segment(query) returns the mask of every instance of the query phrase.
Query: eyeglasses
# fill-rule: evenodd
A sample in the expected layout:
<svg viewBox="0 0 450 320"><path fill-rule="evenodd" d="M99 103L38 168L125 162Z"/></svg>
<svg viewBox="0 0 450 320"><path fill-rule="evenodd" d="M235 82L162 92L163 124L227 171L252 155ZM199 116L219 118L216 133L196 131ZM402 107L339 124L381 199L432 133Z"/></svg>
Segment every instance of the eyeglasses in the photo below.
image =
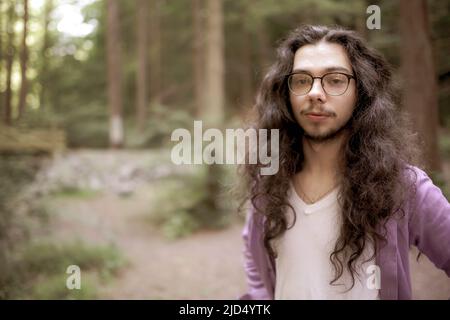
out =
<svg viewBox="0 0 450 320"><path fill-rule="evenodd" d="M320 77L314 77L307 73L300 72L288 74L288 86L290 91L295 95L300 96L309 93L313 86L315 79L320 79L322 87L326 94L334 96L338 96L344 94L347 90L351 79L355 79L354 76L339 72L327 73Z"/></svg>

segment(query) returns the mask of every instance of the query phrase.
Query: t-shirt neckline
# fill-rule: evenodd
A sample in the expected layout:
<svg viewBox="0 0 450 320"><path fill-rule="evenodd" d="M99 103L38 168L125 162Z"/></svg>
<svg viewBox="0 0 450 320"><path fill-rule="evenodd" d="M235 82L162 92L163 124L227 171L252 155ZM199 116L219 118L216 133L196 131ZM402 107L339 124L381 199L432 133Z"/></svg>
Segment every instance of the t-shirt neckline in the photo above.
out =
<svg viewBox="0 0 450 320"><path fill-rule="evenodd" d="M316 202L311 204L307 204L297 193L297 192L291 180L290 184L292 195L293 200L306 214L321 210L331 205L336 202L336 198L339 190L339 186L337 186L322 198Z"/></svg>

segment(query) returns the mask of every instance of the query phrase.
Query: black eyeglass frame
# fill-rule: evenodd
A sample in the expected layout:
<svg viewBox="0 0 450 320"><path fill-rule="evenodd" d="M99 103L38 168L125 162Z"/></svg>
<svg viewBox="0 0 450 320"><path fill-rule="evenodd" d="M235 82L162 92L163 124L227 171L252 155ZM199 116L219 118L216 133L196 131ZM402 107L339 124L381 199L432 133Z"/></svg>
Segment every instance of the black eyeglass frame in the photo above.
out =
<svg viewBox="0 0 450 320"><path fill-rule="evenodd" d="M324 74L320 77L314 77L310 74L305 72L293 72L285 76L287 83L288 88L291 93L297 96L302 96L308 94L312 89L313 88L315 79L320 79L322 88L327 95L334 96L339 96L345 94L345 93L348 89L350 82L351 79L354 79L356 82L356 77L342 72L329 72ZM339 74L343 75L347 77L347 85L344 91L340 94L335 95L333 94L329 94L326 90L323 84L323 78L330 74ZM289 80L291 76L295 75L297 74L301 74L306 75L312 78L313 79L311 83L310 89L306 92L302 94L297 94L291 89Z"/></svg>

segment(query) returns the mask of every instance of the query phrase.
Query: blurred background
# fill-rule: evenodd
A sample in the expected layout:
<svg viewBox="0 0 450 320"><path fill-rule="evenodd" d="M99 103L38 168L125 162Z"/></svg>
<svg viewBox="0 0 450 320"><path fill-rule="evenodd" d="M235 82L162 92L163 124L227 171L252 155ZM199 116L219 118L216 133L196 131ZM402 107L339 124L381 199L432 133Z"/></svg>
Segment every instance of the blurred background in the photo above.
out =
<svg viewBox="0 0 450 320"><path fill-rule="evenodd" d="M0 0L0 299L233 299L243 293L246 287L242 258L241 232L244 217L237 213L238 198L231 192L238 179L235 166L174 165L170 158L172 131L178 127L193 131L193 120L203 120L206 125L222 128L242 128L262 78L273 61L277 40L301 23L338 24L354 29L385 55L394 68L394 77L401 99L398 106L408 112L421 139L427 171L449 199L450 189L450 1L276 0L135 0ZM450 280L423 256L416 262L417 251L411 251L414 299L447 299L450 295ZM68 265L78 265L81 270L81 290L67 290ZM367 29L366 20L373 14L365 12L372 3L381 9L381 29Z"/></svg>

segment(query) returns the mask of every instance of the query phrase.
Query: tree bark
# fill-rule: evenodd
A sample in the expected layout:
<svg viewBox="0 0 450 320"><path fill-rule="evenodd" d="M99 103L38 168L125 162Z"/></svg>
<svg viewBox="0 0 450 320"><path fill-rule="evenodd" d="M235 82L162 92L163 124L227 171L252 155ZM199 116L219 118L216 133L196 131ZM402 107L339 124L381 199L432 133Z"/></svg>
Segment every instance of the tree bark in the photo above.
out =
<svg viewBox="0 0 450 320"><path fill-rule="evenodd" d="M203 118L207 127L220 128L224 119L225 88L224 87L224 36L222 0L207 0L207 21L206 50L205 101L205 108L203 112ZM220 209L219 197L220 193L220 181L222 172L219 164L208 165L207 184L207 189L206 204L209 211L216 216L215 220L220 220L222 213Z"/></svg>
<svg viewBox="0 0 450 320"><path fill-rule="evenodd" d="M260 25L257 29L256 36L259 55L258 53L260 69L260 80L262 77L267 71L271 64L270 42L269 38L267 34L266 25L264 21L260 21Z"/></svg>
<svg viewBox="0 0 450 320"><path fill-rule="evenodd" d="M257 23L255 35L256 39L256 44L258 53L257 57L258 57L259 70L258 71L259 74L258 81L262 80L263 76L271 65L271 57L272 55L271 50L270 38L268 34L266 23L264 17L260 17ZM258 0L249 0L250 2L248 8L254 7L258 6Z"/></svg>
<svg viewBox="0 0 450 320"><path fill-rule="evenodd" d="M110 137L110 144L112 148L120 148L123 144L123 137L122 100L122 93L121 50L121 41L119 29L119 4L117 0L106 0L107 12L107 31L106 35L107 49L107 68L108 90L108 100L110 112L110 127L109 131Z"/></svg>
<svg viewBox="0 0 450 320"><path fill-rule="evenodd" d="M3 1L1 0L0 1L0 83L3 79L3 63L5 55L3 51L3 31L4 33L3 26L3 13L2 9L3 5ZM4 92L3 92L0 87L0 113L4 113Z"/></svg>
<svg viewBox="0 0 450 320"><path fill-rule="evenodd" d="M370 33L366 25L366 21L368 17L367 14L359 14L355 16L355 20L354 22L355 26L355 30L366 40L369 40ZM361 3L358 3L358 7L363 11L360 12L366 12L367 7L371 5L367 0L362 0Z"/></svg>
<svg viewBox="0 0 450 320"><path fill-rule="evenodd" d="M424 160L428 170L435 171L441 171L441 165L437 140L438 116L437 84L433 58L432 46L430 39L430 33L426 0L409 1L405 0L400 0L400 25L402 44L401 48L403 83L403 102L404 106L411 116L414 126L417 130L424 144Z"/></svg>
<svg viewBox="0 0 450 320"><path fill-rule="evenodd" d="M244 111L250 108L253 102L253 88L252 63L251 36L246 23L248 15L248 3L243 1L242 6L242 11L240 15L240 22L242 31L240 37L241 42L240 51L241 58L240 61L240 93L241 99L239 109Z"/></svg>
<svg viewBox="0 0 450 320"><path fill-rule="evenodd" d="M47 108L45 104L46 104L46 95L48 71L48 64L49 60L47 56L47 53L50 46L50 37L49 30L50 16L52 11L54 7L53 0L46 0L44 12L43 41L41 52L42 60L40 75L40 85L41 87L39 93L39 107L42 109Z"/></svg>
<svg viewBox="0 0 450 320"><path fill-rule="evenodd" d="M223 25L222 0L209 0L208 3L207 31L206 56L206 97L205 101L206 109L206 119L213 127L218 125L224 120L224 105L225 101L224 86L224 42Z"/></svg>
<svg viewBox="0 0 450 320"><path fill-rule="evenodd" d="M149 4L148 0L139 0L137 3L137 46L138 58L137 56L138 63L136 83L137 92L136 93L136 121L138 130L142 132L144 130L147 116L147 68L148 50L147 25L149 9Z"/></svg>
<svg viewBox="0 0 450 320"><path fill-rule="evenodd" d="M14 27L16 17L14 3L10 3L9 6L8 11L6 29L7 27L7 35L6 58L6 84L4 104L4 121L6 125L11 125L12 121L12 70L14 59L15 52L14 41Z"/></svg>
<svg viewBox="0 0 450 320"><path fill-rule="evenodd" d="M204 1L200 0L193 0L192 4L193 26L193 65L194 87L195 115L199 116L205 108L205 95L204 80L205 74L204 61L205 57L204 50Z"/></svg>
<svg viewBox="0 0 450 320"><path fill-rule="evenodd" d="M161 20L161 7L162 5L161 0L152 0L151 3L150 28L149 32L150 42L150 69L149 73L150 81L149 85L150 89L150 95L152 104L158 104L162 102L161 92L162 84L162 76L161 67L162 63L161 52L161 26L160 28Z"/></svg>
<svg viewBox="0 0 450 320"><path fill-rule="evenodd" d="M24 8L23 23L22 46L20 57L21 81L20 93L19 94L18 117L20 118L24 115L26 106L26 100L28 89L27 71L28 53L28 49L26 41L27 41L28 25L29 16L28 7L28 0L23 0L23 10Z"/></svg>

